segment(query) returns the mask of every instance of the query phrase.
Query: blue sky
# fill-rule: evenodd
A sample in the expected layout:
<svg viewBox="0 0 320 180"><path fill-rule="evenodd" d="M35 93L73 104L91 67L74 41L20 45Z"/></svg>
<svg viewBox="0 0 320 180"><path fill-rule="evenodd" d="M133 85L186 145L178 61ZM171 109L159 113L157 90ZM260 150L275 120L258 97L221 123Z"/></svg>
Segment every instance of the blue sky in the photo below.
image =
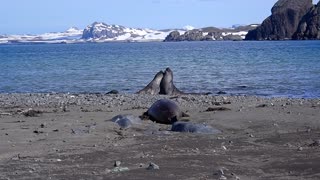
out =
<svg viewBox="0 0 320 180"><path fill-rule="evenodd" d="M23 34L27 33L32 34L50 32L63 31L73 26L83 28L96 21L101 21L110 24L117 24L132 27L138 27L159 29L174 28L180 28L189 25L200 28L208 26L225 27L229 27L235 24L243 24L260 23L271 14L271 8L277 0L1 0L0 23L0 34Z"/></svg>

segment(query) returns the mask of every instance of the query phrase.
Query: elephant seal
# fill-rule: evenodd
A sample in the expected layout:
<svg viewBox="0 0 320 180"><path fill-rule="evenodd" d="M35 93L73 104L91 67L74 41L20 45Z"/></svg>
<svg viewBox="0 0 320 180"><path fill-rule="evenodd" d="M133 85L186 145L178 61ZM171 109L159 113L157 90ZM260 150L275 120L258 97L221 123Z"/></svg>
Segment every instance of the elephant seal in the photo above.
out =
<svg viewBox="0 0 320 180"><path fill-rule="evenodd" d="M113 122L118 124L121 129L127 129L134 125L135 124L139 124L141 123L141 119L132 115L118 115L114 117L110 120Z"/></svg>
<svg viewBox="0 0 320 180"><path fill-rule="evenodd" d="M183 92L177 89L173 83L173 73L170 68L166 68L166 69L164 73L163 77L160 83L160 90L159 94L166 95L177 95L184 94Z"/></svg>
<svg viewBox="0 0 320 180"><path fill-rule="evenodd" d="M160 83L163 78L163 73L164 75L163 71L159 71L155 76L153 80L144 88L136 93L139 94L149 94L154 95L159 94L160 90Z"/></svg>
<svg viewBox="0 0 320 180"><path fill-rule="evenodd" d="M145 116L149 117L152 121L163 124L172 124L177 121L182 117L188 116L186 114L181 111L178 105L174 102L167 99L160 99L153 104L144 115Z"/></svg>
<svg viewBox="0 0 320 180"><path fill-rule="evenodd" d="M171 131L180 132L192 133L205 134L215 134L220 133L220 131L216 129L215 129L210 126L203 124L199 124L188 122L175 122L172 126Z"/></svg>

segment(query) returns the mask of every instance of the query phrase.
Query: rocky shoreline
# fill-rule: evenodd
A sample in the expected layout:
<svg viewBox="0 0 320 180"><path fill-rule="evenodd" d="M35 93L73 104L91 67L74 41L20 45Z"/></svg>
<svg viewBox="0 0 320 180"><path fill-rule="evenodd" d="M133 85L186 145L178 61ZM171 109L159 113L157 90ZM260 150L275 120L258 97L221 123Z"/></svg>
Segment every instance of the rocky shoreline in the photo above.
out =
<svg viewBox="0 0 320 180"><path fill-rule="evenodd" d="M165 95L109 94L71 94L50 93L46 94L0 94L0 179L68 179L209 179L320 179L319 151L320 125L318 118L320 114L320 99L267 98L252 96L225 96L187 95L169 96ZM209 125L219 130L219 134L204 134L173 132L170 125L158 124L146 119L124 130L110 120L117 115L128 115L138 117L144 113L158 99L168 99L176 103L185 112L190 115L181 121Z"/></svg>

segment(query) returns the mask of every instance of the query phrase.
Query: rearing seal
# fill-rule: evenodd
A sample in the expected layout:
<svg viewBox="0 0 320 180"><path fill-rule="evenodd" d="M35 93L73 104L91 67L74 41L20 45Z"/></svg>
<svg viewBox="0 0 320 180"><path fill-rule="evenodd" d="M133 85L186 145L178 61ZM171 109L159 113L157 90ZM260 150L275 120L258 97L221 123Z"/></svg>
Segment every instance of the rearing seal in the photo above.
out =
<svg viewBox="0 0 320 180"><path fill-rule="evenodd" d="M149 94L154 95L159 94L160 90L160 83L163 78L163 73L164 75L163 71L159 71L155 76L153 80L144 88L136 93L139 94Z"/></svg>
<svg viewBox="0 0 320 180"><path fill-rule="evenodd" d="M165 95L175 95L184 94L183 92L177 89L173 83L173 73L170 68L166 68L165 72L162 79L160 83L160 92L158 93Z"/></svg>

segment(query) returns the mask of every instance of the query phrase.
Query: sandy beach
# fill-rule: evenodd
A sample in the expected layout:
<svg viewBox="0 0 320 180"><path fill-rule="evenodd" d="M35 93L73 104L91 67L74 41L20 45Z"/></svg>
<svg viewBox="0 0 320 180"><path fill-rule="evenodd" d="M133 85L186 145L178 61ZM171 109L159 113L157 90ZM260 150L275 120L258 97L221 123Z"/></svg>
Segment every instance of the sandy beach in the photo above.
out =
<svg viewBox="0 0 320 180"><path fill-rule="evenodd" d="M0 94L0 179L102 179L211 179L275 179L279 180L290 179L320 179L320 99L265 98L250 96L222 96L190 95L172 96L124 94L113 95L99 94ZM141 116L156 100L165 98L176 102L186 114L190 115L182 120L197 123L203 123L222 131L217 134L206 134L171 132L171 125L164 125L145 120L127 129L122 129L110 119L117 115L128 115Z"/></svg>

